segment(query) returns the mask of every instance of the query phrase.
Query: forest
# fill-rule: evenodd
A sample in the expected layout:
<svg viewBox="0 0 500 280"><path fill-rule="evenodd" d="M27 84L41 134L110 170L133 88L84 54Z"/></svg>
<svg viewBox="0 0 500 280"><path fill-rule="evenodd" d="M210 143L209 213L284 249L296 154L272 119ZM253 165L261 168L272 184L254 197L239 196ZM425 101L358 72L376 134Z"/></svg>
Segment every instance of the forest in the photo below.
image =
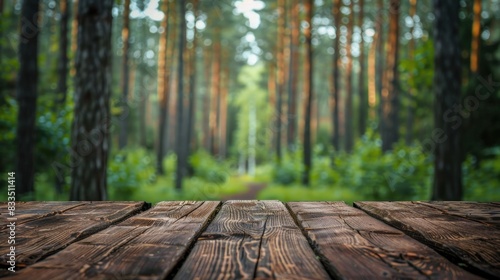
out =
<svg viewBox="0 0 500 280"><path fill-rule="evenodd" d="M15 172L16 200L142 200L150 202L169 200L274 199L285 201L312 200L462 200L500 201L500 0L187 0L0 0L0 169L6 178L0 189L0 199L7 201L7 174Z"/></svg>

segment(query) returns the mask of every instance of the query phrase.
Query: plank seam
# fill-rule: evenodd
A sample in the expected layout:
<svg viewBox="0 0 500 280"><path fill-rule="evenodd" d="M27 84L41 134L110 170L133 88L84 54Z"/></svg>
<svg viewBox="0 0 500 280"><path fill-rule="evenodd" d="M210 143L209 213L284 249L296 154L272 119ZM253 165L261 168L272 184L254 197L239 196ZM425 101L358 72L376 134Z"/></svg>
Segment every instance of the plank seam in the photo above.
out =
<svg viewBox="0 0 500 280"><path fill-rule="evenodd" d="M370 216L385 223L386 224L401 231L411 238L424 245L436 252L457 266L471 273L484 278L489 279L493 276L479 268L467 263L464 263L462 259L452 254L447 252L444 248L449 247L448 245L442 244L435 241L426 239L423 234L415 230L415 232L410 231L405 227L406 225L401 222L397 220L393 220L394 224L392 224L381 216L376 215L376 214L364 209L360 205L356 204L359 202L354 202L353 204L355 208L362 210Z"/></svg>
<svg viewBox="0 0 500 280"><path fill-rule="evenodd" d="M148 210L151 205L150 203L144 202L142 207L119 219L115 221L103 226L91 231L83 231L83 233L77 236L75 239L64 245L60 248L56 250L48 252L44 254L35 262L24 267L18 267L20 271L47 258L63 250L72 244L89 237L111 226L119 223L124 221L129 218L145 211ZM5 267L4 265L0 265L0 267Z"/></svg>
<svg viewBox="0 0 500 280"><path fill-rule="evenodd" d="M266 232L267 222L269 218L269 215L267 215L264 224L262 233L259 241L259 245L258 249L257 260L254 268L253 277L251 278L255 279L257 274L258 266L260 260L261 252L262 245L265 232Z"/></svg>
<svg viewBox="0 0 500 280"><path fill-rule="evenodd" d="M373 241L369 239L364 236L363 235L360 230L353 228L345 219L345 218L340 215L338 217L342 220L345 225L346 225L352 230L356 232L366 241L373 245L373 248L376 248L388 254L388 256L391 252L382 247L378 246L377 245L373 243ZM379 259L389 267L400 273L403 272L381 256L379 252L377 252L374 249L373 253L376 254ZM401 257L402 259L412 267L420 274L428 279L430 278L420 269L415 266L411 261L407 260L402 256Z"/></svg>
<svg viewBox="0 0 500 280"><path fill-rule="evenodd" d="M337 271L335 267L328 262L328 260L321 251L319 247L316 243L312 241L308 235L306 230L302 227L298 220L298 218L292 210L288 203L284 203L285 207L294 221L296 225L300 230L301 232L308 242L308 243L315 254L320 257L320 262L323 267L331 279L341 279L342 275Z"/></svg>
<svg viewBox="0 0 500 280"><path fill-rule="evenodd" d="M206 220L197 234L193 236L193 241L187 247L183 253L183 256L179 258L178 262L172 267L171 272L163 279L174 279L176 275L179 271L189 256L194 247L197 243L199 237L204 233L207 228L211 223L215 217L220 211L223 203L219 201L218 205L217 206L212 212Z"/></svg>

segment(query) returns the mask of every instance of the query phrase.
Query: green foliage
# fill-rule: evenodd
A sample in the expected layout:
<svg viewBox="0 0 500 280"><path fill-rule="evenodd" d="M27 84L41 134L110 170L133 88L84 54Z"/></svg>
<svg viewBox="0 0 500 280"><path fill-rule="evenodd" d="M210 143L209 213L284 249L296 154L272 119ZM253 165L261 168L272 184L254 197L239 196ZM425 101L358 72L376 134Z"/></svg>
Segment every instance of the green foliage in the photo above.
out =
<svg viewBox="0 0 500 280"><path fill-rule="evenodd" d="M317 191L341 194L355 192L355 199L384 200L401 200L424 199L429 198L430 182L432 171L432 163L429 158L418 145L408 147L401 143L395 146L392 152L381 153L381 140L372 130L368 130L364 137L357 142L352 153L339 152L329 156L324 156L325 152L322 145L317 145L314 150L313 167L311 171L311 187L303 187L304 190L311 190L311 195L304 194L302 198L296 197L304 200L315 199ZM265 191L265 198L271 193L277 192L287 186L294 189L288 192L296 192L298 188L298 182L302 173L301 154L300 150L293 154L286 154L283 163L272 170L272 177L275 184L274 191ZM287 194L286 200L293 199L294 195ZM335 199L345 199L340 196Z"/></svg>
<svg viewBox="0 0 500 280"><path fill-rule="evenodd" d="M340 154L335 158L333 170L337 173L332 176L335 178L340 178L336 185L344 186L348 186L361 195L363 199L386 200L403 200L424 199L428 198L430 183L432 163L419 145L411 146L406 146L400 143L394 147L392 151L385 153L381 153L381 140L372 131L368 131L366 135L361 140L356 143L355 148L352 154Z"/></svg>
<svg viewBox="0 0 500 280"><path fill-rule="evenodd" d="M230 167L224 162L217 161L206 152L202 150L199 150L190 157L190 161L192 168L193 166L195 176L207 182L218 184L222 184L226 182L226 181L230 175Z"/></svg>
<svg viewBox="0 0 500 280"><path fill-rule="evenodd" d="M500 147L495 147L497 148L490 149L491 153L489 158L485 159L480 162L477 162L477 158L470 156L465 161L463 170L464 194L464 200L481 201L500 201Z"/></svg>
<svg viewBox="0 0 500 280"><path fill-rule="evenodd" d="M16 133L17 111L17 104L15 100L9 97L6 98L7 105L1 106L0 115L0 154L2 155L0 158L0 165L3 171L14 170L15 154L16 145L15 144Z"/></svg>
<svg viewBox="0 0 500 280"><path fill-rule="evenodd" d="M155 180L155 171L153 161L148 152L142 149L130 149L120 151L113 156L111 158L108 164L108 170L107 183L109 187L110 198L114 200L127 200L134 195L134 193Z"/></svg>

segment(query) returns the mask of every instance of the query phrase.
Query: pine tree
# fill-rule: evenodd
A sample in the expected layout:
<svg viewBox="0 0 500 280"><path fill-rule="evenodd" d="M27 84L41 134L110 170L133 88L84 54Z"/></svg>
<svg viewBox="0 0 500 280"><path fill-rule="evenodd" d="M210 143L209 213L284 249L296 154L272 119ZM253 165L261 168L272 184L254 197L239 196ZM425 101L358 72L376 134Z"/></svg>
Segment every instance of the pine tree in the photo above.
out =
<svg viewBox="0 0 500 280"><path fill-rule="evenodd" d="M72 150L79 159L72 170L72 178L70 200L107 200L107 163L110 146L109 133L111 122L109 98L111 94L111 29L113 0L80 0L78 8L79 16L79 27L76 60L75 93L75 109L71 137Z"/></svg>

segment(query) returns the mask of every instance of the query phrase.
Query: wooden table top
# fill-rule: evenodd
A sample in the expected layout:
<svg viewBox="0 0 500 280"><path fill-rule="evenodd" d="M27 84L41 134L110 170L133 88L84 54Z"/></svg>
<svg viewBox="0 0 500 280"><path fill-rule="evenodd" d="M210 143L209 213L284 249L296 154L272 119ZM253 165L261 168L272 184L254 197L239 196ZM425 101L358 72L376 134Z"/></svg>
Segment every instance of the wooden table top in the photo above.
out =
<svg viewBox="0 0 500 280"><path fill-rule="evenodd" d="M342 202L294 202L233 200L229 201L164 201L154 206L141 202L16 202L15 217L6 214L7 203L0 203L2 222L0 228L0 276L15 279L260 279L402 278L411 279L446 278L463 279L500 278L500 203L452 202L357 202L351 207ZM11 221L15 221L15 273L8 270L10 246L7 241L12 234Z"/></svg>

